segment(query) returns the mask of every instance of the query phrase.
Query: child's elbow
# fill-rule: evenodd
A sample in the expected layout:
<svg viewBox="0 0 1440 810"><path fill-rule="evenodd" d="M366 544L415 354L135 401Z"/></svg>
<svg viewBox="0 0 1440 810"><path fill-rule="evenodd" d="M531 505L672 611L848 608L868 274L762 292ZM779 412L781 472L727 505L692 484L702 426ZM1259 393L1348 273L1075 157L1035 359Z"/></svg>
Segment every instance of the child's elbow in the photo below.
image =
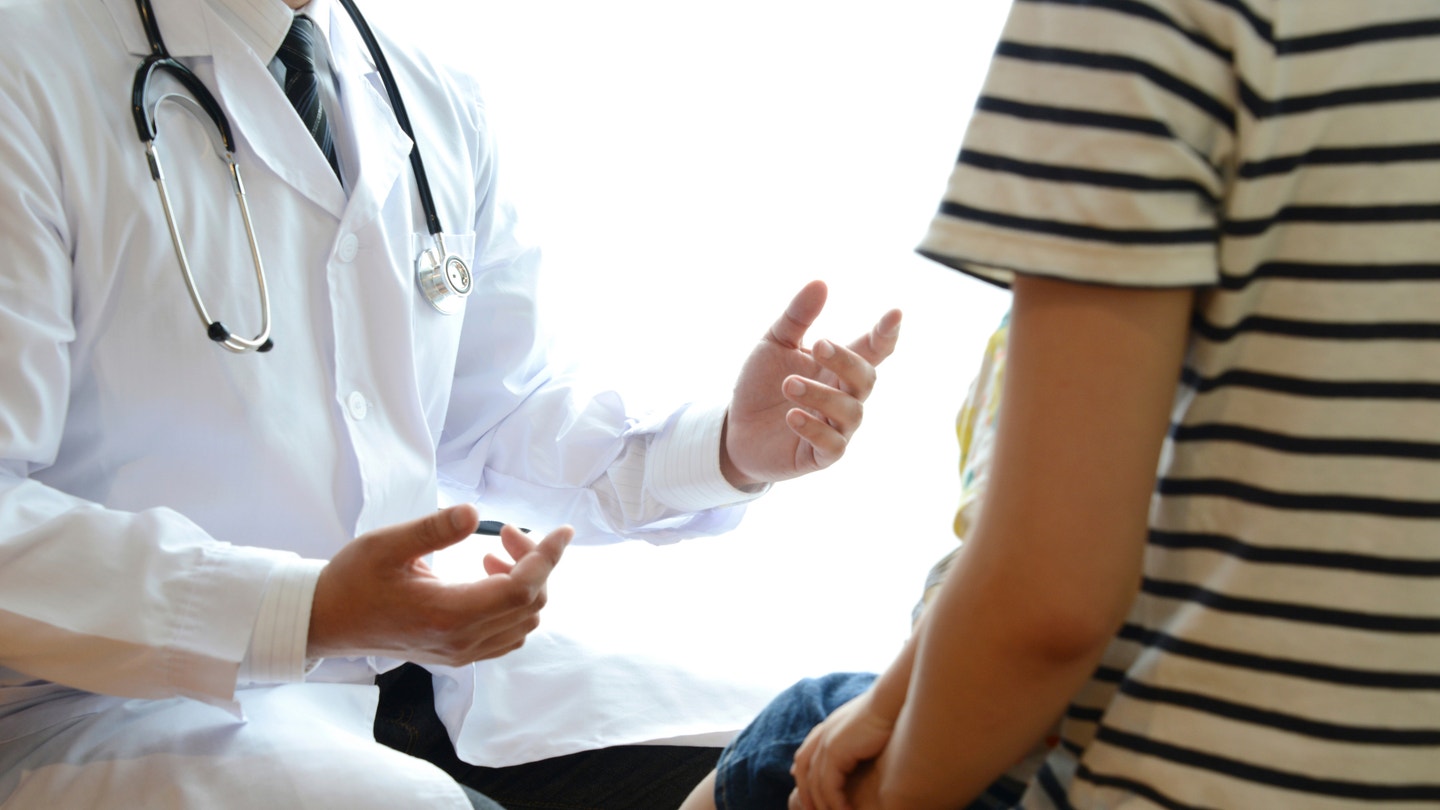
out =
<svg viewBox="0 0 1440 810"><path fill-rule="evenodd" d="M1031 622L1029 627L1017 637L1034 656L1058 664L1097 659L1113 639L1123 620L1123 614L1093 608L1077 609L1071 607L1057 606Z"/></svg>
<svg viewBox="0 0 1440 810"><path fill-rule="evenodd" d="M1114 638L1128 614L1135 595L1134 589L1119 589L1109 593L1101 593L1093 589L1060 587L1041 593L1032 593L1023 604L1014 607L1009 625L1004 632L1012 644L1032 659L1058 664L1097 660Z"/></svg>

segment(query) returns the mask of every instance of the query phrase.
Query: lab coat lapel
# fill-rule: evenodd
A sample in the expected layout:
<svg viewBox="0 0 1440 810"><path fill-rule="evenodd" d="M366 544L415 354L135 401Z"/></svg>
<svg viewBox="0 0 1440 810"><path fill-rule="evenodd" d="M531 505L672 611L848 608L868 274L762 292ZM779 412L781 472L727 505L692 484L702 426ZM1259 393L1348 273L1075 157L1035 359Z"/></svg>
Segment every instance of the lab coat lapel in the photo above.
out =
<svg viewBox="0 0 1440 810"><path fill-rule="evenodd" d="M347 203L345 193L321 151L284 95L283 91L257 55L229 28L216 20L210 27L215 76L219 99L231 118L232 126L257 159L282 180L310 200L340 219Z"/></svg>
<svg viewBox="0 0 1440 810"><path fill-rule="evenodd" d="M374 218L407 166L412 142L399 126L382 83L349 18L337 4L332 4L332 26L343 26L348 36L332 38L332 58L348 123L348 129L354 139L354 154L358 156L358 174L351 193L346 219L351 226L357 226Z"/></svg>
<svg viewBox="0 0 1440 810"><path fill-rule="evenodd" d="M291 13L278 4L274 14L264 7L242 8L243 17L223 0L214 4L185 0L151 0L163 39L172 56L187 61L217 97L238 139L271 171L310 200L340 218L346 204L345 193L322 154L261 59L236 28L243 28L249 37L283 36L283 31L272 30ZM138 56L149 51L133 0L104 0L129 50ZM206 81L207 57L212 62L214 81Z"/></svg>

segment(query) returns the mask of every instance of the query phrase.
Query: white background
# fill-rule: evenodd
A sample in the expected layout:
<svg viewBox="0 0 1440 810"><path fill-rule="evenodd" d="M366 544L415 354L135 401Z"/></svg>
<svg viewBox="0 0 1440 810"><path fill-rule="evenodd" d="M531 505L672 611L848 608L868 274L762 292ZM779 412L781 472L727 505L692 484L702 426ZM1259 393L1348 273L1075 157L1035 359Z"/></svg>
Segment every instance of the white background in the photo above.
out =
<svg viewBox="0 0 1440 810"><path fill-rule="evenodd" d="M545 248L544 294L563 348L595 378L637 402L663 408L688 399L726 396L742 358L799 287L815 277L830 283L830 306L811 335L849 342L891 306L906 313L899 349L883 366L862 427L845 459L829 471L775 487L730 535L657 548L638 543L570 550L552 580L544 629L576 634L605 649L667 655L710 674L782 686L803 674L884 666L908 632L909 614L929 565L955 543L950 528L957 490L954 418L990 333L1008 304L1008 294L913 255L939 200L1008 3L997 0L893 0L884 4L805 0L717 3L651 0L490 2L479 0L393 0L370 13L379 22L407 26L481 79L500 139L502 176L519 205L527 236Z"/></svg>

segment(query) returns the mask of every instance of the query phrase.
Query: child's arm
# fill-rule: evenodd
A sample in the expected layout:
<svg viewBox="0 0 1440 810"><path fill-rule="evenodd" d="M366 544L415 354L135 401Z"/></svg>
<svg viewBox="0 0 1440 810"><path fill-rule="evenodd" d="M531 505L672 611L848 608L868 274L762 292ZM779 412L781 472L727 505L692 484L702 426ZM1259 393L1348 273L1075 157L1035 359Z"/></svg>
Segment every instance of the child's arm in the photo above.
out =
<svg viewBox="0 0 1440 810"><path fill-rule="evenodd" d="M1001 403L995 459L982 513L919 632L913 671L894 733L872 773L886 808L954 807L977 795L1042 737L1092 670L1128 611L1139 584L1150 496L1185 349L1193 295L1190 290L1133 290L1019 277L1015 282L1008 368Z"/></svg>

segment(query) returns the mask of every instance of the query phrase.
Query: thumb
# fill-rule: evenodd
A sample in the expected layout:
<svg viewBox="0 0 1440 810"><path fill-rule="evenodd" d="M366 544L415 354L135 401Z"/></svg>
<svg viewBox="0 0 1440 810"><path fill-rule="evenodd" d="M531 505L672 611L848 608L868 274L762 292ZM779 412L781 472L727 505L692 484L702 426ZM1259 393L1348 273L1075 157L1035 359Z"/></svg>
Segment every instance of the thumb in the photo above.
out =
<svg viewBox="0 0 1440 810"><path fill-rule="evenodd" d="M827 295L827 288L824 282L817 280L809 283L796 294L778 320L772 325L768 337L783 346L793 348L799 347L804 339L805 333L819 316L824 306Z"/></svg>
<svg viewBox="0 0 1440 810"><path fill-rule="evenodd" d="M388 557L395 563L404 564L455 544L471 535L478 524L478 512L472 504L460 504L436 512L423 518L393 527L384 533L396 535L385 544Z"/></svg>

